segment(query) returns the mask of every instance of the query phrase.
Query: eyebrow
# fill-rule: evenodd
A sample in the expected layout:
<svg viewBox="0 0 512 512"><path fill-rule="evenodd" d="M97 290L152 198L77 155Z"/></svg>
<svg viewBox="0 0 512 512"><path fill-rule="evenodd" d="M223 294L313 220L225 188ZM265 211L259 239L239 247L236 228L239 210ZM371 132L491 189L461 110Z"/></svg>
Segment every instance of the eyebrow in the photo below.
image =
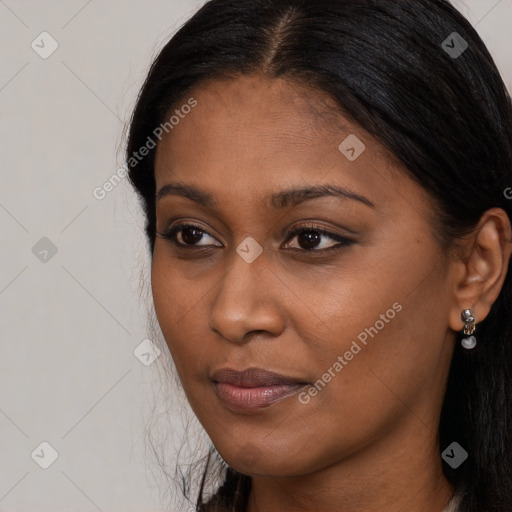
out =
<svg viewBox="0 0 512 512"><path fill-rule="evenodd" d="M370 207L375 208L375 204L367 198L344 187L329 185L312 186L303 188L294 188L281 191L270 195L266 199L271 207L278 209L296 206L307 200L323 197L341 197L358 201ZM207 208L216 208L219 204L210 193L201 190L194 186L177 183L170 183L161 187L156 194L156 202L164 197L173 195L185 197Z"/></svg>

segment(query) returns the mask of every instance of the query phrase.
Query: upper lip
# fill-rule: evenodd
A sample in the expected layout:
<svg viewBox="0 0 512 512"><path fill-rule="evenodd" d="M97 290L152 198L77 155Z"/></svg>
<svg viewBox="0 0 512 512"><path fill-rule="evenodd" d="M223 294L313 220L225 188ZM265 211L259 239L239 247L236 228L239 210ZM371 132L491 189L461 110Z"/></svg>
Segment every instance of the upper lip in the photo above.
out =
<svg viewBox="0 0 512 512"><path fill-rule="evenodd" d="M239 371L229 368L225 368L215 371L211 377L214 382L228 384L240 387L260 387L282 385L290 385L307 384L303 380L283 375L270 371L259 368L254 367Z"/></svg>

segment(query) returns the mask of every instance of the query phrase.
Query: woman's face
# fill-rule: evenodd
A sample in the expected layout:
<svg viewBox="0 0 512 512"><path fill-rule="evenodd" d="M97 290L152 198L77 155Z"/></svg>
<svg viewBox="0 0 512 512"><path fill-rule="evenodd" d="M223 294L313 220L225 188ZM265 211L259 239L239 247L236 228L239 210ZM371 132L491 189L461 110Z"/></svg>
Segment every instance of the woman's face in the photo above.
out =
<svg viewBox="0 0 512 512"><path fill-rule="evenodd" d="M433 235L433 204L423 189L410 179L369 134L337 113L334 104L322 94L290 82L257 76L205 83L191 93L198 105L180 110L180 119L158 145L155 167L157 191L157 232L163 234L183 223L194 225L177 231L170 239L157 235L152 268L152 286L157 316L190 404L223 458L238 471L253 475L303 475L372 449L379 453L401 449L406 441L420 436L434 441L453 345L453 333L447 325L453 298L450 288L450 262ZM242 371L257 368L245 376L224 370Z"/></svg>

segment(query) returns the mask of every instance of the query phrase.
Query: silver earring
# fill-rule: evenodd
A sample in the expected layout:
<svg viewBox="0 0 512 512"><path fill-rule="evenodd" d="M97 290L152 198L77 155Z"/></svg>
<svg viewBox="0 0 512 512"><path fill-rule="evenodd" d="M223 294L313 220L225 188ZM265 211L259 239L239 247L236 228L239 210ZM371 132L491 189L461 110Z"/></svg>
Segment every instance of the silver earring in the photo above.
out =
<svg viewBox="0 0 512 512"><path fill-rule="evenodd" d="M461 345L466 349L472 349L476 346L477 342L476 337L472 335L476 329L475 319L470 309L464 309L461 314L461 318L464 323L463 332L467 337L462 338Z"/></svg>

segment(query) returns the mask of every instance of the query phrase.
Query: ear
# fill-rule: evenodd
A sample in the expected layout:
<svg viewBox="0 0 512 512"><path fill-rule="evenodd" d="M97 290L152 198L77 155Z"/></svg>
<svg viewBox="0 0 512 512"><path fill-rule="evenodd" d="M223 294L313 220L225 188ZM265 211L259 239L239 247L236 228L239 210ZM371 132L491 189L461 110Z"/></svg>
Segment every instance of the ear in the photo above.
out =
<svg viewBox="0 0 512 512"><path fill-rule="evenodd" d="M491 208L483 214L478 224L470 234L463 240L461 249L458 253L453 265L453 274L454 298L452 310L450 311L449 324L453 330L460 331L464 325L460 315L463 309L471 309L477 324L486 318L493 304L496 300L502 288L507 272L512 250L512 233L510 221L505 211L500 208Z"/></svg>

